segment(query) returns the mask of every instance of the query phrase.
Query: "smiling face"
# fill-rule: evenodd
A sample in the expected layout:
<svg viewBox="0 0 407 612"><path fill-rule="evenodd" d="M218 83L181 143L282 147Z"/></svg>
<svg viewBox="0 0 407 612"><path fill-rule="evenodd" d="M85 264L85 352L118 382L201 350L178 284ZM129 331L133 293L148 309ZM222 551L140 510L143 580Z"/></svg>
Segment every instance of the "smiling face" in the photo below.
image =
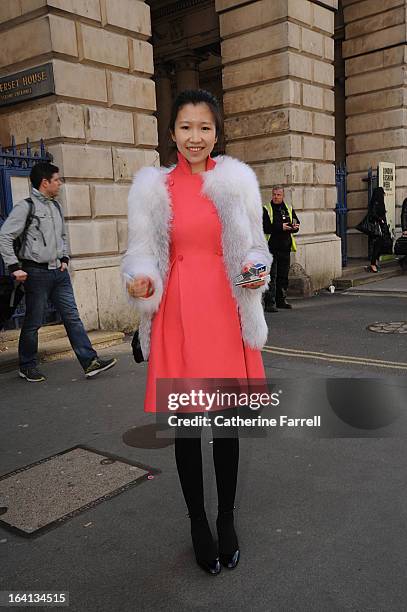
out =
<svg viewBox="0 0 407 612"><path fill-rule="evenodd" d="M211 153L217 141L215 119L209 107L206 103L200 103L196 104L188 103L179 110L175 123L175 130L171 134L173 141L176 143L178 151L187 159L191 166L192 173L201 172L205 171L206 167L206 160Z"/></svg>

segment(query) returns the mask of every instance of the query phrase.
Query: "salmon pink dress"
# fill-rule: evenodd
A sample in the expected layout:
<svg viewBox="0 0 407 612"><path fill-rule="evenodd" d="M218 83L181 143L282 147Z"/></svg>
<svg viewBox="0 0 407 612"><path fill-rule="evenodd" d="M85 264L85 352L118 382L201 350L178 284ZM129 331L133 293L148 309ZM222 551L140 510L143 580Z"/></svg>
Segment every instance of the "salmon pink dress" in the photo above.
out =
<svg viewBox="0 0 407 612"><path fill-rule="evenodd" d="M178 152L178 165L168 174L167 184L171 199L173 221L171 230L169 271L160 306L152 321L150 352L144 410L148 412L156 412L156 379L204 378L265 379L261 351L247 347L243 342L237 304L233 295L227 275L223 258L221 235L222 228L215 205L202 194L203 178L200 173L192 174L188 161ZM217 163L209 156L205 171L211 171Z"/></svg>

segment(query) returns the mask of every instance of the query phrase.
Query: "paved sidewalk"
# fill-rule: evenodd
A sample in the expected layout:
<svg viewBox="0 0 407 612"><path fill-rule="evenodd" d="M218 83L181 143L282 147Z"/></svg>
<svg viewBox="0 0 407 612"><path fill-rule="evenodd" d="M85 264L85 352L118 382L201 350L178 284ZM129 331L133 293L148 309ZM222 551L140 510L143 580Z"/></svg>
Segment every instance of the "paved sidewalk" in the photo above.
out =
<svg viewBox="0 0 407 612"><path fill-rule="evenodd" d="M151 433L152 416L142 412L146 365L133 363L128 342L101 352L119 357L118 366L94 380L85 380L76 361L68 359L43 365L48 382L34 385L17 379L15 372L0 374L2 425L0 432L0 465L3 474L79 444L161 469L163 473L81 514L31 541L0 528L0 590L70 591L70 609L75 612L194 611L218 610L223 611L317 610L404 611L407 592L404 567L407 512L407 495L404 484L407 462L404 438L347 438L313 439L307 436L242 439L236 517L243 558L237 569L214 578L205 575L195 564L189 537L189 524L178 480L171 440L159 443ZM268 316L271 325L269 345L299 350L292 356L264 353L267 374L288 379L301 391L301 379L325 376L352 376L385 377L393 389L405 383L405 371L304 358L300 351L309 350L407 363L406 338L368 332L365 325L373 319L399 317L406 311L403 299L330 294L308 300L295 300L295 310ZM207 509L214 527L216 492L209 433L205 432L203 442Z"/></svg>
<svg viewBox="0 0 407 612"><path fill-rule="evenodd" d="M365 285L360 285L352 288L347 291L351 292L373 292L377 293L381 292L385 293L389 292L394 293L407 294L407 274L403 274L402 276L397 276L390 278L382 280L377 281L377 282Z"/></svg>

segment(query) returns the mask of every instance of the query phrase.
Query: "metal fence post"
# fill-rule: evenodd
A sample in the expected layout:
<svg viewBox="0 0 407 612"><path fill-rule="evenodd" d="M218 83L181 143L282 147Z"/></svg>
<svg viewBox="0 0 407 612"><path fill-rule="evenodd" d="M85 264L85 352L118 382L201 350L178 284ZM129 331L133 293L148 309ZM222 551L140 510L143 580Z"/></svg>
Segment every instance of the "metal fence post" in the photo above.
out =
<svg viewBox="0 0 407 612"><path fill-rule="evenodd" d="M347 172L345 163L336 164L336 177L337 199L335 211L336 211L336 233L341 239L342 266L346 268L348 259L347 254L347 215L348 211L347 206Z"/></svg>

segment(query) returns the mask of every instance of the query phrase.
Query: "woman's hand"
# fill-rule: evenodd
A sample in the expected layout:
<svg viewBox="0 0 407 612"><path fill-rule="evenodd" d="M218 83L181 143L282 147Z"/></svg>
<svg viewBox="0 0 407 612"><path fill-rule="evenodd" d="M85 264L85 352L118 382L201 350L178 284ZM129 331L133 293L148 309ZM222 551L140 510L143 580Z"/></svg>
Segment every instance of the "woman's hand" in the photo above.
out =
<svg viewBox="0 0 407 612"><path fill-rule="evenodd" d="M134 298L146 298L151 297L154 293L154 286L153 282L149 277L145 276L140 276L130 281L132 282L127 282L127 290L130 296Z"/></svg>
<svg viewBox="0 0 407 612"><path fill-rule="evenodd" d="M402 232L402 236L405 237L407 237L407 230L406 230Z"/></svg>
<svg viewBox="0 0 407 612"><path fill-rule="evenodd" d="M259 288L265 284L265 278L268 274L267 270L263 272L258 273L260 274L259 275L263 280L248 284L244 285L244 288L255 289ZM244 273L248 271L254 264L250 262L246 264L245 264L242 269L242 273Z"/></svg>

